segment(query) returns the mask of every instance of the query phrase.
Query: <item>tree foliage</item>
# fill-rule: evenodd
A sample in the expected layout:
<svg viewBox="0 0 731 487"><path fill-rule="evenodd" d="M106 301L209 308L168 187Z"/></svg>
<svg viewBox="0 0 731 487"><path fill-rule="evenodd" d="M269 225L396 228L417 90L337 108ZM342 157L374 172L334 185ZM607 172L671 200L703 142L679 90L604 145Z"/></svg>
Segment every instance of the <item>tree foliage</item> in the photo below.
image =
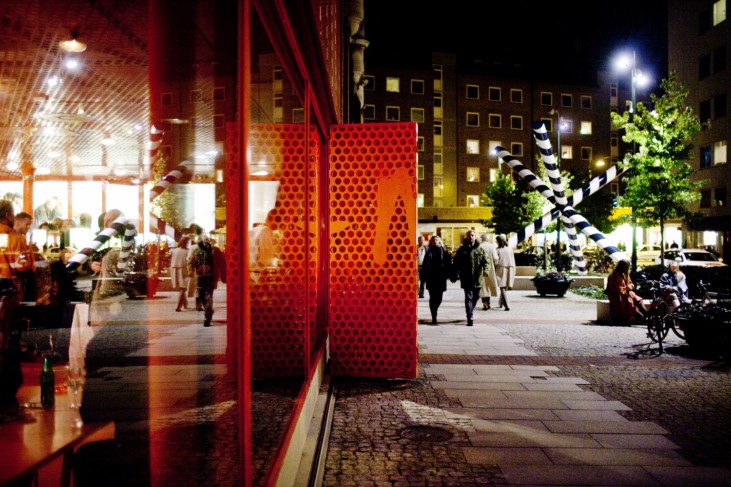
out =
<svg viewBox="0 0 731 487"><path fill-rule="evenodd" d="M168 189L157 196L151 203L151 211L159 218L175 228L180 229L179 220L181 215L178 207L177 196L172 189ZM153 161L152 170L153 183L160 181L167 175L167 159L160 153L157 158Z"/></svg>
<svg viewBox="0 0 731 487"><path fill-rule="evenodd" d="M543 199L538 193L521 182L516 183L509 174L500 173L492 184L486 186L485 192L488 206L492 206L492 219L487 224L493 227L496 233L508 234L516 232L542 215Z"/></svg>
<svg viewBox="0 0 731 487"><path fill-rule="evenodd" d="M632 208L633 214L641 224L648 225L660 223L661 229L667 219L690 217L688 206L700 199L699 189L706 181L690 181L689 176L695 171L687 161L691 158L693 137L703 128L699 119L685 102L688 92L684 84L678 80L676 74L671 72L668 79L661 82L662 96L650 95L654 110L650 110L641 103L637 103L635 116L633 121L627 111L622 115L611 113L612 121L620 130L624 129L623 141L636 144L637 149L632 153L627 154L621 165L630 169L623 178L627 186L619 199L620 205Z"/></svg>

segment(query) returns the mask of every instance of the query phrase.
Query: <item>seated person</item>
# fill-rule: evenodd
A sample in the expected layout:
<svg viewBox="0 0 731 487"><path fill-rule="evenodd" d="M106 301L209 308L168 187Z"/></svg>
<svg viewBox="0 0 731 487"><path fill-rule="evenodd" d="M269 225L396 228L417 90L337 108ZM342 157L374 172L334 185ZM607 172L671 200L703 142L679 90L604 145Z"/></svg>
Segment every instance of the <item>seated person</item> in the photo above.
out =
<svg viewBox="0 0 731 487"><path fill-rule="evenodd" d="M690 300L688 296L688 287L684 273L679 270L679 264L675 261L671 261L668 265L666 271L660 278L660 285L662 292L663 298L670 308L670 313L679 307L681 303L688 303Z"/></svg>
<svg viewBox="0 0 731 487"><path fill-rule="evenodd" d="M638 319L643 319L646 311L642 297L638 296L634 291L634 285L629 275L630 262L626 260L621 260L616 264L614 269L608 278L606 293L610 302L610 312L613 320L621 322L628 322Z"/></svg>

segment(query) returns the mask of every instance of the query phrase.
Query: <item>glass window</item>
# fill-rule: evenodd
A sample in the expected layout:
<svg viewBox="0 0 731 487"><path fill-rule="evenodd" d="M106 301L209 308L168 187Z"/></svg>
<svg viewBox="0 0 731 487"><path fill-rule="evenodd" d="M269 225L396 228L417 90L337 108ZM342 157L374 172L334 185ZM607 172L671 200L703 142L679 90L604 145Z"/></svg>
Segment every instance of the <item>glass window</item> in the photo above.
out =
<svg viewBox="0 0 731 487"><path fill-rule="evenodd" d="M469 182L479 182L480 178L480 172L479 167L467 167L466 170L466 181Z"/></svg>
<svg viewBox="0 0 731 487"><path fill-rule="evenodd" d="M375 91L376 88L375 83L375 77L371 75L364 75L365 82L366 82L365 86L365 90L371 91Z"/></svg>
<svg viewBox="0 0 731 487"><path fill-rule="evenodd" d="M424 123L424 109L422 108L411 108L411 121L414 122L420 123Z"/></svg>
<svg viewBox="0 0 731 487"><path fill-rule="evenodd" d="M423 165L419 164L418 166L417 164L417 180L422 181L420 180L424 180L425 169Z"/></svg>
<svg viewBox="0 0 731 487"><path fill-rule="evenodd" d="M491 140L488 145L488 156L492 156L497 157L497 147L502 147L503 145L501 141Z"/></svg>
<svg viewBox="0 0 731 487"><path fill-rule="evenodd" d="M709 190L701 190L700 192L701 196L700 203L700 208L710 208L711 206L711 191Z"/></svg>
<svg viewBox="0 0 731 487"><path fill-rule="evenodd" d="M389 92L393 92L397 93L400 92L400 78L396 77L387 77L386 80L386 91Z"/></svg>
<svg viewBox="0 0 731 487"><path fill-rule="evenodd" d="M440 162L434 162L433 167L433 174L436 175L442 175L443 173L443 164Z"/></svg>
<svg viewBox="0 0 731 487"><path fill-rule="evenodd" d="M561 119L559 128L562 133L566 133L567 134L573 133L573 124L572 120L565 119Z"/></svg>
<svg viewBox="0 0 731 487"><path fill-rule="evenodd" d="M423 136L417 136L417 151L420 152L424 152L425 148L425 137Z"/></svg>
<svg viewBox="0 0 731 487"><path fill-rule="evenodd" d="M399 121L400 119L400 107L388 106L386 108L386 120L389 121Z"/></svg>
<svg viewBox="0 0 731 487"><path fill-rule="evenodd" d="M572 145L566 145L562 144L561 147L561 159L573 159L573 149Z"/></svg>
<svg viewBox="0 0 731 487"><path fill-rule="evenodd" d="M304 109L302 108L294 108L292 111L292 119L293 123L297 123L299 124L304 123Z"/></svg>
<svg viewBox="0 0 731 487"><path fill-rule="evenodd" d="M375 115L375 107L376 106L367 104L363 106L363 118L366 120L375 120L376 116Z"/></svg>
<svg viewBox="0 0 731 487"><path fill-rule="evenodd" d="M480 199L479 195L467 195L466 198L466 206L469 207L479 207L480 205Z"/></svg>
<svg viewBox="0 0 731 487"><path fill-rule="evenodd" d="M480 152L479 148L480 146L480 141L475 139L468 139L466 142L466 153L469 154L479 154Z"/></svg>
<svg viewBox="0 0 731 487"><path fill-rule="evenodd" d="M699 71L698 75L700 80L707 78L711 73L711 54L705 54L699 58Z"/></svg>
<svg viewBox="0 0 731 487"><path fill-rule="evenodd" d="M443 180L441 176L434 176L433 179L433 196L436 197L442 197L443 195Z"/></svg>
<svg viewBox="0 0 731 487"><path fill-rule="evenodd" d="M713 72L716 73L723 71L726 67L727 62L726 57L726 45L714 49L713 54Z"/></svg>
<svg viewBox="0 0 731 487"><path fill-rule="evenodd" d="M441 121L435 121L433 129L434 133L434 138L433 143L435 147L443 147L442 131L443 133L443 126Z"/></svg>
<svg viewBox="0 0 731 487"><path fill-rule="evenodd" d="M541 92L540 95L540 102L542 106L552 106L553 104L553 96L551 92Z"/></svg>
<svg viewBox="0 0 731 487"><path fill-rule="evenodd" d="M499 87L489 87L488 95L490 101L501 101L501 88Z"/></svg>
<svg viewBox="0 0 731 487"><path fill-rule="evenodd" d="M581 108L584 109L592 109L592 96L582 95L580 100L581 102Z"/></svg>
<svg viewBox="0 0 731 487"><path fill-rule="evenodd" d="M713 8L712 21L712 25L715 26L726 20L726 0L719 0L713 3Z"/></svg>
<svg viewBox="0 0 731 487"><path fill-rule="evenodd" d="M516 130L522 130L523 128L523 117L521 116L517 116L511 115L511 129Z"/></svg>
<svg viewBox="0 0 731 487"><path fill-rule="evenodd" d="M727 102L726 93L715 96L713 100L714 108L714 119L717 119L725 117L727 113Z"/></svg>
<svg viewBox="0 0 731 487"><path fill-rule="evenodd" d="M712 147L709 143L700 147L700 169L711 167L712 163Z"/></svg>
<svg viewBox="0 0 731 487"><path fill-rule="evenodd" d="M573 95L571 94L561 94L561 106L564 107L569 107L567 108L573 107Z"/></svg>
<svg viewBox="0 0 731 487"><path fill-rule="evenodd" d="M490 114L489 117L489 127L492 128L501 128L501 115L497 114Z"/></svg>
<svg viewBox="0 0 731 487"><path fill-rule="evenodd" d="M580 134L585 135L591 135L592 133L592 122L590 121L582 121L581 124Z"/></svg>
<svg viewBox="0 0 731 487"><path fill-rule="evenodd" d="M434 91L442 91L443 69L442 65L434 64L433 67Z"/></svg>
<svg viewBox="0 0 731 487"><path fill-rule="evenodd" d="M433 100L434 113L433 115L435 119L441 119L443 114L442 113L442 95L440 94L435 94Z"/></svg>
<svg viewBox="0 0 731 487"><path fill-rule="evenodd" d="M479 113L475 112L467 112L466 117L466 125L470 127L479 127L480 124Z"/></svg>
<svg viewBox="0 0 731 487"><path fill-rule="evenodd" d="M439 147L441 148L434 148L433 160L435 164L435 168L434 173L437 174L441 174L441 170L439 171L436 170L436 164L439 162L440 166L443 161L443 148Z"/></svg>
<svg viewBox="0 0 731 487"><path fill-rule="evenodd" d="M411 82L411 93L414 94L424 94L424 81L422 80L412 79Z"/></svg>
<svg viewBox="0 0 731 487"><path fill-rule="evenodd" d="M466 98L469 99L479 99L479 86L477 85L467 85L466 88Z"/></svg>
<svg viewBox="0 0 731 487"><path fill-rule="evenodd" d="M417 196L417 207L422 208L424 207L425 203L425 198L423 193L418 193Z"/></svg>
<svg viewBox="0 0 731 487"><path fill-rule="evenodd" d="M715 206L721 207L725 207L727 204L727 200L726 196L727 192L725 187L720 188L714 188L714 194Z"/></svg>
<svg viewBox="0 0 731 487"><path fill-rule="evenodd" d="M592 158L592 148L590 147L581 147L581 159L586 161L590 161Z"/></svg>
<svg viewBox="0 0 731 487"><path fill-rule="evenodd" d="M554 131L554 119L552 118L541 118L541 121L544 125L549 133Z"/></svg>
<svg viewBox="0 0 731 487"><path fill-rule="evenodd" d="M713 160L714 165L725 164L727 163L727 143L725 139L714 144L714 162Z"/></svg>
<svg viewBox="0 0 731 487"><path fill-rule="evenodd" d="M699 107L699 118L702 124L710 120L711 120L711 99L707 99L700 102Z"/></svg>
<svg viewBox="0 0 731 487"><path fill-rule="evenodd" d="M511 89L510 92L510 99L511 103L523 103L523 90L521 89Z"/></svg>
<svg viewBox="0 0 731 487"><path fill-rule="evenodd" d="M511 145L511 154L518 157L523 156L523 143L517 142L512 142Z"/></svg>

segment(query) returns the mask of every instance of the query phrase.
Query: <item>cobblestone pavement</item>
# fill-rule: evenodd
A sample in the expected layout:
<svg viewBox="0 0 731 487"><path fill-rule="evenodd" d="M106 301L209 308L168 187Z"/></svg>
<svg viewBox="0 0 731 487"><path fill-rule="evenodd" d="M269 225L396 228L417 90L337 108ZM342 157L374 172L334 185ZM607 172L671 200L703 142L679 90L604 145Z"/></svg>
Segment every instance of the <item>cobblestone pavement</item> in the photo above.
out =
<svg viewBox="0 0 731 487"><path fill-rule="evenodd" d="M458 432L448 441L415 441L402 435L403 430L414 424L445 426L441 409L460 405L458 400L446 397L423 372L435 364L516 364L557 366L559 370L548 374L580 377L589 382L581 388L599 394L609 400L620 401L632 410L619 412L631 421L652 421L669 431L668 439L680 446L679 454L697 466L726 467L731 466L731 379L729 361L722 357L695 356L684 341L670 334L664 355L657 354L657 345L651 346L643 327L600 326L595 323L596 309L594 301L569 293L563 298L541 298L531 291L511 291L511 312L495 309L477 312L475 326L486 323L504 330L509 336L523 341L522 345L536 354L527 356L447 355L430 354L421 348L419 378L407 381L338 380L338 392L325 470L324 486L359 485L449 486L454 485L503 485L507 483L498 466L469 464L461 448L469 445L469 439ZM440 327L457 330L465 324L461 291L450 286L440 312ZM426 323L429 315L426 298L419 301L420 323Z"/></svg>

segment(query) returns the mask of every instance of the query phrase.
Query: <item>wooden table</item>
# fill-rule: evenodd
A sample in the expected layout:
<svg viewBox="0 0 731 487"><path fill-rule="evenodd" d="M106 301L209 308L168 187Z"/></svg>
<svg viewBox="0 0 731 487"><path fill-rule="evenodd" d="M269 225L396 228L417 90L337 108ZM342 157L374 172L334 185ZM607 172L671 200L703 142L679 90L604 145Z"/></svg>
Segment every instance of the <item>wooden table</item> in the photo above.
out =
<svg viewBox="0 0 731 487"><path fill-rule="evenodd" d="M71 463L75 450L85 442L114 438L114 422L105 423L83 424L78 409L71 409L64 387L66 378L62 368L54 367L56 374L57 393L55 399L55 408L47 410L40 407L40 388L37 384L24 385L16 396L20 402L32 405L22 408L25 418L24 420L0 424L0 485L26 478L36 478L39 486L50 485L59 485L66 487L71 486ZM24 369L24 377L31 378L28 374ZM32 371L38 367L28 367Z"/></svg>

